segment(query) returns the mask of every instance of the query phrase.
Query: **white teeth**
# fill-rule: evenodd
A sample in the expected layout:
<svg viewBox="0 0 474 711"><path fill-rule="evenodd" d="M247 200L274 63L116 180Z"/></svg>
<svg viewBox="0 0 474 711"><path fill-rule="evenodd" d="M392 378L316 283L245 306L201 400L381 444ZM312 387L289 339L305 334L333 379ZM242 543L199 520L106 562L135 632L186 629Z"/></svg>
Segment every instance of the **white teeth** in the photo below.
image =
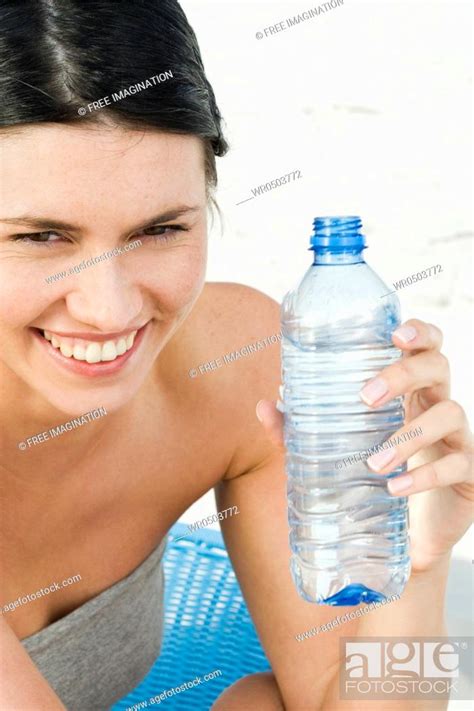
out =
<svg viewBox="0 0 474 711"><path fill-rule="evenodd" d="M118 342L116 346L117 355L121 355L126 352L127 348L126 343L126 339L122 338L118 341Z"/></svg>
<svg viewBox="0 0 474 711"><path fill-rule="evenodd" d="M114 360L117 356L117 350L114 341L108 341L102 346L102 350L101 361L110 361Z"/></svg>
<svg viewBox="0 0 474 711"><path fill-rule="evenodd" d="M101 361L101 345L97 342L92 342L87 346L86 353L86 361L91 364L96 363Z"/></svg>
<svg viewBox="0 0 474 711"><path fill-rule="evenodd" d="M86 352L84 347L78 344L77 343L74 347L73 352L73 358L77 360L83 361L86 360Z"/></svg>
<svg viewBox="0 0 474 711"><path fill-rule="evenodd" d="M60 348L60 350L63 356L70 358L73 354L73 350L70 345L65 343L61 343Z"/></svg>
<svg viewBox="0 0 474 711"><path fill-rule="evenodd" d="M91 364L94 363L112 361L122 355L133 347L134 342L137 331L133 332L126 337L122 337L116 341L110 340L105 342L80 340L72 338L60 337L48 331L44 331L44 336L46 340L50 341L53 347L59 349L63 356L80 361L86 361Z"/></svg>

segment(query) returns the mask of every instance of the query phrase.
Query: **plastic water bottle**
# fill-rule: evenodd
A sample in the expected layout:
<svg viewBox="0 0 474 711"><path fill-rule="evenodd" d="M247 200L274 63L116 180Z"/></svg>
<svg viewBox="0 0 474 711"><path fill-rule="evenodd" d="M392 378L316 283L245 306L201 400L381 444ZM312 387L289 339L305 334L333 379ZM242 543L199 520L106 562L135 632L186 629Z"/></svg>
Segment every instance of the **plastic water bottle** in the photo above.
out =
<svg viewBox="0 0 474 711"><path fill-rule="evenodd" d="M410 575L408 544L407 497L391 497L386 486L387 479L406 471L406 466L399 467L388 476L372 473L364 460L356 461L354 455L385 442L404 422L403 398L397 398L377 409L371 409L360 399L359 392L367 380L400 358L401 352L392 345L391 335L400 322L400 307L396 294L385 296L391 291L365 262L362 253L366 247L360 217L321 217L315 219L310 249L314 251L314 261L297 287L285 296L282 306L282 392L288 492L292 576L299 593L306 601L332 605L354 605L382 600L401 593ZM349 455L354 463L347 465Z"/></svg>

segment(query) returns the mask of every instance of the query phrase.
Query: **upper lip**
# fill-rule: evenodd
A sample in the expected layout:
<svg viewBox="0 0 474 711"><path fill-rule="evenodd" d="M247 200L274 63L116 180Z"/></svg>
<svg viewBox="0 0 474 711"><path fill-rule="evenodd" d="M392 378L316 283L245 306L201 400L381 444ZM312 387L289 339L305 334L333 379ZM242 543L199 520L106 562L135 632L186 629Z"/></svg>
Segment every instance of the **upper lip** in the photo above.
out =
<svg viewBox="0 0 474 711"><path fill-rule="evenodd" d="M75 338L90 341L99 341L116 340L127 337L131 333L138 331L146 325L145 323L141 326L136 326L136 327L127 329L121 332L106 333L74 332L66 332L58 331L48 328L41 329L39 330L51 332L50 333L59 337L71 338Z"/></svg>

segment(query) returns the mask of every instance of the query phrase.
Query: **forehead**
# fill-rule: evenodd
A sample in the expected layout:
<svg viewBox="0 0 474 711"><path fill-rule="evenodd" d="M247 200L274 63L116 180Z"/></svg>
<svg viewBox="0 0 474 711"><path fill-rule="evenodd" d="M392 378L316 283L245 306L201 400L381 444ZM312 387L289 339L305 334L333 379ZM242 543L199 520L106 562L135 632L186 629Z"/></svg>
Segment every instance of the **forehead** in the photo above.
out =
<svg viewBox="0 0 474 711"><path fill-rule="evenodd" d="M132 130L120 127L78 126L52 124L43 124L0 133L0 174L2 211L46 212L50 215L62 206L80 215L100 210L101 215L108 210L117 211L118 206L128 206L128 215L135 204L139 209L184 199L200 200L205 192L203 143L198 137L172 134L150 129Z"/></svg>

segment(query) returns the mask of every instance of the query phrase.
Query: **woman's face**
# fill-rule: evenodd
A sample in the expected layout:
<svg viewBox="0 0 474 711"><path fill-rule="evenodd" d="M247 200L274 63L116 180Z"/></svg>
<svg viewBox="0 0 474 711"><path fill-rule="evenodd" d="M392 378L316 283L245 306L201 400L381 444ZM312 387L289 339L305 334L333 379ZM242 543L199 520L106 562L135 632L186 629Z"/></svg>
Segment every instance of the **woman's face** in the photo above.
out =
<svg viewBox="0 0 474 711"><path fill-rule="evenodd" d="M128 131L122 128L87 127L47 124L1 134L0 143L0 369L13 371L15 385L25 385L61 411L76 415L98 407L116 409L134 395L150 371L158 353L189 312L203 287L206 257L207 219L203 144L199 138L151 131ZM123 252L86 265L88 260L120 247ZM138 239L142 243L125 252L126 246Z"/></svg>

